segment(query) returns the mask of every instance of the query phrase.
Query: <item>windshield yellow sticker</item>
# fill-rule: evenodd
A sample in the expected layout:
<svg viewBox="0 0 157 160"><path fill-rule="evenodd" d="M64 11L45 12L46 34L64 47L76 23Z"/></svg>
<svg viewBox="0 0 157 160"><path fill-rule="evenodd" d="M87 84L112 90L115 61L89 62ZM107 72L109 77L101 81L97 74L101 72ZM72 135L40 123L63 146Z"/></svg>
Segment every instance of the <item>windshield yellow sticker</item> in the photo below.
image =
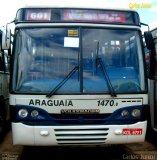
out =
<svg viewBox="0 0 157 160"><path fill-rule="evenodd" d="M78 36L78 30L68 30L68 36L74 37Z"/></svg>

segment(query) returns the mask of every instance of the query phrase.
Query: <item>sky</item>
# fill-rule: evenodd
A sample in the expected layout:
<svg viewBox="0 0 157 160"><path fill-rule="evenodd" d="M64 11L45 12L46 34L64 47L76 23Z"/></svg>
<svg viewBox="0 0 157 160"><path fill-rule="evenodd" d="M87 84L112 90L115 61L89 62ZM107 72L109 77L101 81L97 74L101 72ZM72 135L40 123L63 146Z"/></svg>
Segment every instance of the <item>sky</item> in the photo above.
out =
<svg viewBox="0 0 157 160"><path fill-rule="evenodd" d="M130 9L135 10L139 13L141 21L142 22L148 24L149 24L151 30L155 28L157 28L157 0L39 0L11 0L13 1L7 0L2 0L0 6L0 27L5 26L7 22L8 23L14 20L16 15L17 10L21 7L28 6L33 6L37 5L44 6L53 6L53 5L57 6L57 4L64 6L62 7L70 5L72 6L75 5L82 7L80 6L93 6L103 8L111 8L126 9ZM14 28L14 24L12 24L8 26L12 29ZM143 27L142 29L147 31L147 27Z"/></svg>

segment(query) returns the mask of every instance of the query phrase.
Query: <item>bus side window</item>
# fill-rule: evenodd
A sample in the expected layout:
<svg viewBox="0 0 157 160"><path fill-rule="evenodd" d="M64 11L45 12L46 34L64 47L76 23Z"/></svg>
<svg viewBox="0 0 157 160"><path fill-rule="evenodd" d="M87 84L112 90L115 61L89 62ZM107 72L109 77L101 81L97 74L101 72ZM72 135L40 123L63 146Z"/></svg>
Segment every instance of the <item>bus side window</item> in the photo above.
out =
<svg viewBox="0 0 157 160"><path fill-rule="evenodd" d="M139 57L135 56L137 52L136 48L136 44L135 40L131 36L130 40L125 41L125 47L126 57L126 61L127 67L134 67L134 68L137 72L138 74L138 58Z"/></svg>
<svg viewBox="0 0 157 160"><path fill-rule="evenodd" d="M4 57L5 69L6 72L10 72L10 64L9 66L10 62L9 64L10 60L10 56L9 56L5 54Z"/></svg>
<svg viewBox="0 0 157 160"><path fill-rule="evenodd" d="M120 45L120 41L116 40L112 41L114 40L111 41L112 55L112 65L118 67L119 67L123 66L122 57L122 52L121 54L122 50Z"/></svg>
<svg viewBox="0 0 157 160"><path fill-rule="evenodd" d="M105 62L106 66L119 67L123 65L122 62L122 57L120 45L120 41L116 40L113 40L106 42L104 46L102 48L102 54L105 61L104 64Z"/></svg>

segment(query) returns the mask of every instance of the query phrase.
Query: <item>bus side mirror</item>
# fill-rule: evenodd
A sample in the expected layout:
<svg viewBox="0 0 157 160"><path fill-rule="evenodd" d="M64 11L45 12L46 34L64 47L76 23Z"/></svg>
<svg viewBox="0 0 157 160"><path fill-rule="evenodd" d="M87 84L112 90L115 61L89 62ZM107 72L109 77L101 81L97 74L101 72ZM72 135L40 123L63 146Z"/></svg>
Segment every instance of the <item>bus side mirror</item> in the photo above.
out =
<svg viewBox="0 0 157 160"><path fill-rule="evenodd" d="M9 29L4 29L2 32L2 48L3 50L7 50L10 49L11 43L11 30Z"/></svg>
<svg viewBox="0 0 157 160"><path fill-rule="evenodd" d="M153 37L151 33L152 32L146 31L148 32L144 32L144 36L146 45L149 50L151 50L152 49L154 45L152 44L154 44Z"/></svg>

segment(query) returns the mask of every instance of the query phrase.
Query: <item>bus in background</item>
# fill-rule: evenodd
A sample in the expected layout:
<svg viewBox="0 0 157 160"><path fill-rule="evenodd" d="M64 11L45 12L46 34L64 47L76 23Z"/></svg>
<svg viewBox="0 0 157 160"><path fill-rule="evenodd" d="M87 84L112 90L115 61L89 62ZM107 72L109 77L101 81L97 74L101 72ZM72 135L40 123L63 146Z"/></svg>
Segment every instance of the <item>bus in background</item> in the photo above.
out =
<svg viewBox="0 0 157 160"><path fill-rule="evenodd" d="M146 59L148 66L148 70L149 78L150 76L148 83L149 81L149 94L150 112L150 122L151 126L149 127L155 131L157 131L157 28L154 29L147 33L149 38L148 39L146 42L147 46L147 52L148 58Z"/></svg>
<svg viewBox="0 0 157 160"><path fill-rule="evenodd" d="M119 144L141 142L145 140L147 124L148 93L146 75L146 67L144 67L144 52L142 48L142 37L140 27L140 21L138 13L131 10L99 9L95 8L59 7L49 7L45 8L39 7L26 7L18 10L15 20L15 32L11 66L10 97L10 102L12 122L13 145L50 145L54 146L59 145L88 145Z"/></svg>
<svg viewBox="0 0 157 160"><path fill-rule="evenodd" d="M11 38L6 37L6 33L6 29L2 28L0 30L0 133L6 126L6 125L10 120L9 102L9 79L10 75L9 72L10 64L10 60L11 50L10 45L6 46L5 38L8 38L7 42ZM7 32L10 32L9 29Z"/></svg>

